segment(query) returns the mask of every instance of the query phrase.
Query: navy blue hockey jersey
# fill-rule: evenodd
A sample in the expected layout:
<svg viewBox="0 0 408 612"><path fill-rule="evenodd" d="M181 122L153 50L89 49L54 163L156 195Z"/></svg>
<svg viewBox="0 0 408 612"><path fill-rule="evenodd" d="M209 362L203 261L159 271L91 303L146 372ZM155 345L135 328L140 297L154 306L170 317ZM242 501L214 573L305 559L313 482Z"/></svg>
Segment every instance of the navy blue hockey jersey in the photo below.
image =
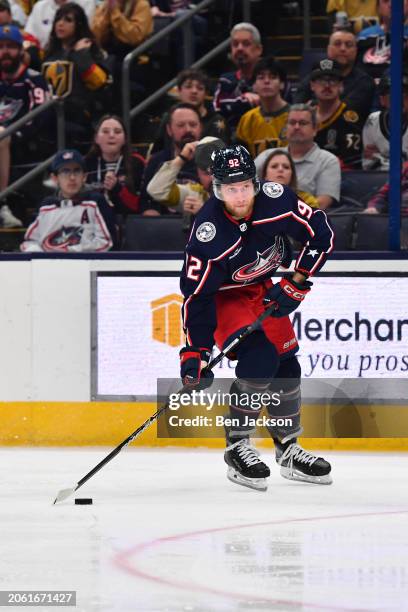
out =
<svg viewBox="0 0 408 612"><path fill-rule="evenodd" d="M48 87L43 77L37 72L22 65L21 69L13 79L7 79L3 73L0 77L0 125L5 127L13 123L38 106L40 106L50 98ZM26 137L30 137L45 124L49 113L45 112L40 115L20 129L20 133Z"/></svg>
<svg viewBox="0 0 408 612"><path fill-rule="evenodd" d="M227 213L221 201L214 196L208 200L196 217L186 249L180 284L184 297L183 314L184 329L187 337L188 344L212 349L214 342L214 333L216 325L215 293L220 290L231 289L265 281L271 277L282 262L282 236L292 237L303 245L295 264L295 270L309 277L321 268L334 245L334 234L324 211L312 208L299 199L292 190L277 183L264 182L256 199L250 218L237 221Z"/></svg>

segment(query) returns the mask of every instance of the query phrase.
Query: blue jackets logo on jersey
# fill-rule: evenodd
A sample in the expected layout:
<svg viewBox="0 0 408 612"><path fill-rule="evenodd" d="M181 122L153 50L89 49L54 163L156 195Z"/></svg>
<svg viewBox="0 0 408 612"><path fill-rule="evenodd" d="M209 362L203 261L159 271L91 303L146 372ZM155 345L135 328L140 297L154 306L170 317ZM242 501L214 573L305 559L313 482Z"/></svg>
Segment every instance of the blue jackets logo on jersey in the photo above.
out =
<svg viewBox="0 0 408 612"><path fill-rule="evenodd" d="M262 188L265 194L270 197L273 198L277 198L281 196L283 194L284 190L283 186L281 184L273 182L267 182L263 184Z"/></svg>
<svg viewBox="0 0 408 612"><path fill-rule="evenodd" d="M233 280L237 282L246 283L251 281L258 277L275 270L281 265L284 252L284 242L282 238L278 236L275 241L274 244L261 253L258 252L256 261L250 263L243 266L234 272L232 276Z"/></svg>
<svg viewBox="0 0 408 612"><path fill-rule="evenodd" d="M65 248L69 246L78 245L81 241L81 237L84 229L83 227L73 226L67 227L63 226L62 228L49 235L44 242L44 243L50 250L56 247L61 248Z"/></svg>
<svg viewBox="0 0 408 612"><path fill-rule="evenodd" d="M20 110L23 105L23 100L15 99L11 99L7 97L0 101L0 125L3 125L13 121L18 114Z"/></svg>
<svg viewBox="0 0 408 612"><path fill-rule="evenodd" d="M209 222L204 222L197 228L196 235L197 239L202 242L209 242L215 237L216 233L216 229L214 224Z"/></svg>

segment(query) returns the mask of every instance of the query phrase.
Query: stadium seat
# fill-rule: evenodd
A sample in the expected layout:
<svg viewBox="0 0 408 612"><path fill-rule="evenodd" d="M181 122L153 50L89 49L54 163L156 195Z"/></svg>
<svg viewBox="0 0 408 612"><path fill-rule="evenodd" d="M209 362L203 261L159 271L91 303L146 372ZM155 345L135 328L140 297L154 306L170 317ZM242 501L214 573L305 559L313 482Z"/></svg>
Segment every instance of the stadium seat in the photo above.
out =
<svg viewBox="0 0 408 612"><path fill-rule="evenodd" d="M356 239L355 248L358 250L388 250L388 215L378 215L360 214L356 216Z"/></svg>
<svg viewBox="0 0 408 612"><path fill-rule="evenodd" d="M355 210L356 212L364 209L369 201L388 180L388 173L386 172L357 170L359 171L346 171L342 173L342 179L339 209L343 212Z"/></svg>
<svg viewBox="0 0 408 612"><path fill-rule="evenodd" d="M352 243L353 231L355 220L355 215L348 213L339 213L335 214L328 214L329 218L335 233L335 250L348 250L352 248Z"/></svg>
<svg viewBox="0 0 408 612"><path fill-rule="evenodd" d="M188 233L182 230L182 220L180 216L145 217L137 215L129 215L126 220L124 231L124 240L122 250L127 251L183 251L188 237Z"/></svg>
<svg viewBox="0 0 408 612"><path fill-rule="evenodd" d="M372 215L362 214L356 216L356 243L355 248L359 250L389 250L389 219L388 215ZM408 217L401 218L401 226L400 241L401 249L408 249Z"/></svg>

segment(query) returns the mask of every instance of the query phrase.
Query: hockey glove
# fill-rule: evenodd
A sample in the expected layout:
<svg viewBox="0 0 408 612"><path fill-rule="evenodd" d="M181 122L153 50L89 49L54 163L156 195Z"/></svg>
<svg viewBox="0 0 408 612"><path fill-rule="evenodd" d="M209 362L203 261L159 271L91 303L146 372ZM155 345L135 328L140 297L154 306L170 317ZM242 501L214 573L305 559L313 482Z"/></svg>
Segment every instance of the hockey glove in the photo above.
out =
<svg viewBox="0 0 408 612"><path fill-rule="evenodd" d="M313 283L306 281L301 284L294 281L282 278L280 282L268 290L263 302L265 305L269 306L272 302L276 302L276 308L271 314L272 317L283 317L292 313L301 303L312 287Z"/></svg>
<svg viewBox="0 0 408 612"><path fill-rule="evenodd" d="M209 363L211 353L210 350L203 348L199 348L191 346L187 346L180 350L181 377L183 385L204 389L211 386L214 378L214 373L210 370L206 369L206 365Z"/></svg>

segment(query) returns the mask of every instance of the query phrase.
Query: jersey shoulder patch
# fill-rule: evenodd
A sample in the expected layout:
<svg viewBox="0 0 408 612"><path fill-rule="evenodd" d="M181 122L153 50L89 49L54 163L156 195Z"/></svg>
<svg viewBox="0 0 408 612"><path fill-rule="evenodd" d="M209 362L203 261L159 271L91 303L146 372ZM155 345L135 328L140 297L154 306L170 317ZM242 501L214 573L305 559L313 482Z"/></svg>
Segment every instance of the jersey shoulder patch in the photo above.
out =
<svg viewBox="0 0 408 612"><path fill-rule="evenodd" d="M198 213L195 219L194 224L187 247L188 251L193 254L205 259L212 259L217 258L224 253L236 243L239 238L239 231L237 225L233 224L228 220L223 211L223 204L213 196L206 202Z"/></svg>
<svg viewBox="0 0 408 612"><path fill-rule="evenodd" d="M213 223L209 221L205 221L200 224L197 228L196 233L196 238L201 242L209 242L215 238L216 232L216 228Z"/></svg>
<svg viewBox="0 0 408 612"><path fill-rule="evenodd" d="M283 193L284 192L284 188L280 183L272 182L267 182L262 185L263 192L269 197L272 198L276 198L280 197Z"/></svg>

